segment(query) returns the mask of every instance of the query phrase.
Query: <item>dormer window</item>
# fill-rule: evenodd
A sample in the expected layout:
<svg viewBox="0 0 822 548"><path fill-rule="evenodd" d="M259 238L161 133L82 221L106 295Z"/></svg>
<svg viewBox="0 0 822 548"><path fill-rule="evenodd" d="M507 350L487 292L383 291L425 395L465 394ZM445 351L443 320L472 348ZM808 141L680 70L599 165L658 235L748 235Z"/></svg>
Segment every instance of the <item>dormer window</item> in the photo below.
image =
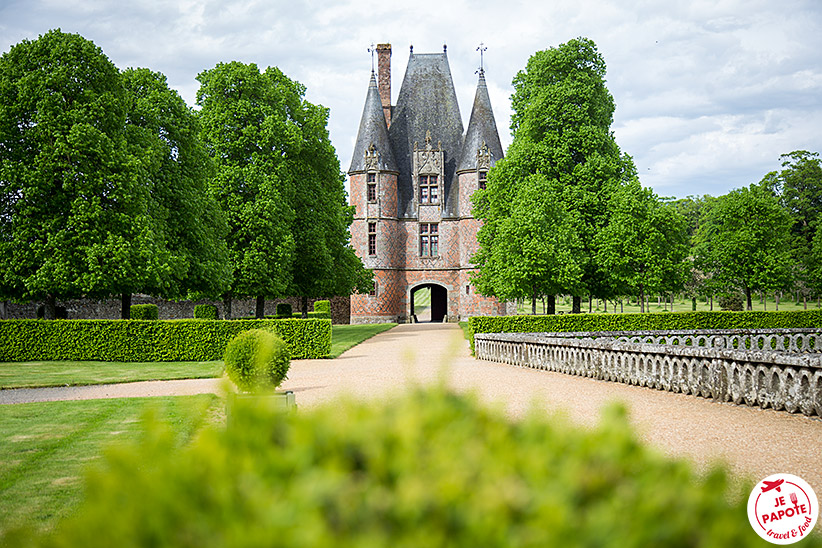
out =
<svg viewBox="0 0 822 548"><path fill-rule="evenodd" d="M420 195L419 200L420 204L438 204L438 177L435 175L421 175L419 178L419 183Z"/></svg>
<svg viewBox="0 0 822 548"><path fill-rule="evenodd" d="M366 173L367 193L367 201L370 203L376 203L377 199L376 177L376 173Z"/></svg>
<svg viewBox="0 0 822 548"><path fill-rule="evenodd" d="M479 171L478 176L478 188L481 189L486 189L487 176L487 172L485 171Z"/></svg>

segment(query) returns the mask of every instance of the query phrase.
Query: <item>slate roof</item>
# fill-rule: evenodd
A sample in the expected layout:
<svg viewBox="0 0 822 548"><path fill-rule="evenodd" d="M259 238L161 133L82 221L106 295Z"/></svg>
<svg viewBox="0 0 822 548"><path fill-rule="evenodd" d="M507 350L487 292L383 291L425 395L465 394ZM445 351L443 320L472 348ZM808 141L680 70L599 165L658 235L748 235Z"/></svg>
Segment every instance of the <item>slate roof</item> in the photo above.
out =
<svg viewBox="0 0 822 548"><path fill-rule="evenodd" d="M388 130L379 94L375 74L372 72L362 117L352 159L352 163L349 172L364 171L365 167L364 155L366 150L373 144L380 153L380 170L389 171L398 171L390 143Z"/></svg>
<svg viewBox="0 0 822 548"><path fill-rule="evenodd" d="M458 165L457 171L477 169L477 151L484 143L488 148L491 155L491 166L504 156L493 113L483 70L480 70L479 79L471 115Z"/></svg>
<svg viewBox="0 0 822 548"><path fill-rule="evenodd" d="M458 156L462 148L463 126L449 65L447 55L445 52L435 54L417 54L411 53L392 118L389 134L399 169L398 192L399 217L413 217L412 156L415 141L421 149L425 144L426 132L430 131L433 143L441 142L444 151L445 169L443 216L457 215L457 201L456 168Z"/></svg>

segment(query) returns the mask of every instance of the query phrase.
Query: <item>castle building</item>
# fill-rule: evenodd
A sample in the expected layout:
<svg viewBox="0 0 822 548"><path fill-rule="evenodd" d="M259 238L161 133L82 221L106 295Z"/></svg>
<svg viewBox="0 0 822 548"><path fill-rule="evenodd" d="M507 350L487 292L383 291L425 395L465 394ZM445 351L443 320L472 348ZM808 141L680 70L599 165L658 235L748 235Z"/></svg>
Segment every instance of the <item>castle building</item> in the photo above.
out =
<svg viewBox="0 0 822 548"><path fill-rule="evenodd" d="M377 75L372 72L349 173L351 204L356 208L351 229L353 246L367 268L374 269L376 286L372 294L354 294L351 299L351 323L362 323L415 321L414 295L421 288L431 288L430 321L455 321L476 315L496 315L506 313L505 303L479 295L470 281L471 259L478 247L476 235L481 223L472 216L471 194L480 187L484 187L487 172L503 155L484 75L481 68L468 129L464 130L446 52L431 54L415 54L412 48L396 105L391 105L391 44L379 44L377 48Z"/></svg>

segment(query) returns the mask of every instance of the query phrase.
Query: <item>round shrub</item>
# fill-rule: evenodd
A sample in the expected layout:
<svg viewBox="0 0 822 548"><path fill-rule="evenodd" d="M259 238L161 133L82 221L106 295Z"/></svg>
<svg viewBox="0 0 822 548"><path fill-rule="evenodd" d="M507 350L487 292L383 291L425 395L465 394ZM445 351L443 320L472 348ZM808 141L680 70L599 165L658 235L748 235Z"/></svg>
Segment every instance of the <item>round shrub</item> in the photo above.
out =
<svg viewBox="0 0 822 548"><path fill-rule="evenodd" d="M218 320L218 311L216 306L211 304L200 304L194 306L194 318L197 319Z"/></svg>
<svg viewBox="0 0 822 548"><path fill-rule="evenodd" d="M598 428L582 429L540 412L516 421L467 397L438 390L419 390L378 403L340 402L285 417L252 402L237 406L232 417L236 428L210 427L182 446L161 423L150 424L143 441L108 452L89 476L84 504L54 531L55 546L342 546L483 546L602 546L625 547L765 546L749 526L745 507L752 484L743 480L737 490L722 468L696 474L686 462L666 459L636 440L622 411L612 407ZM802 546L820 546L822 542L812 534Z"/></svg>
<svg viewBox="0 0 822 548"><path fill-rule="evenodd" d="M131 305L130 310L130 317L134 320L158 320L159 314L157 305L153 304L139 304L137 305Z"/></svg>
<svg viewBox="0 0 822 548"><path fill-rule="evenodd" d="M241 390L246 392L261 389L269 389L278 387L285 379L290 365L290 354L284 342L272 332L261 329L254 329L240 333L229 342L224 355L225 366L229 377L237 386Z"/></svg>
<svg viewBox="0 0 822 548"><path fill-rule="evenodd" d="M742 296L738 294L723 294L718 297L718 304L722 310L737 311L742 311L744 307L744 300Z"/></svg>
<svg viewBox="0 0 822 548"><path fill-rule="evenodd" d="M292 318L292 308L291 304L287 303L278 303L276 307L276 316L281 317Z"/></svg>

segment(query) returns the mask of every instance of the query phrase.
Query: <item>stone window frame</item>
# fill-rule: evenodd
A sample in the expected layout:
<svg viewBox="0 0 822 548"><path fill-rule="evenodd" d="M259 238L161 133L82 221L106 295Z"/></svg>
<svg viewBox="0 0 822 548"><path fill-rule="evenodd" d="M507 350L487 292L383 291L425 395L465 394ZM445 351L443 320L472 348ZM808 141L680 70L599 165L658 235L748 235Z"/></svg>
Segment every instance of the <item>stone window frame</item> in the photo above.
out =
<svg viewBox="0 0 822 548"><path fill-rule="evenodd" d="M435 205L439 204L439 174L420 174L418 177L419 199L419 204L424 205Z"/></svg>
<svg viewBox="0 0 822 548"><path fill-rule="evenodd" d="M369 221L367 226L368 230L368 256L376 256L377 254L376 244L377 228L377 222Z"/></svg>
<svg viewBox="0 0 822 548"><path fill-rule="evenodd" d="M377 203L377 180L376 173L371 172L366 174L366 198L368 203Z"/></svg>
<svg viewBox="0 0 822 548"><path fill-rule="evenodd" d="M487 170L479 170L478 173L478 189L486 189L487 177Z"/></svg>
<svg viewBox="0 0 822 548"><path fill-rule="evenodd" d="M435 258L439 257L439 246L439 234L438 227L439 223L419 223L418 231L419 237L419 253L420 257L431 258Z"/></svg>

